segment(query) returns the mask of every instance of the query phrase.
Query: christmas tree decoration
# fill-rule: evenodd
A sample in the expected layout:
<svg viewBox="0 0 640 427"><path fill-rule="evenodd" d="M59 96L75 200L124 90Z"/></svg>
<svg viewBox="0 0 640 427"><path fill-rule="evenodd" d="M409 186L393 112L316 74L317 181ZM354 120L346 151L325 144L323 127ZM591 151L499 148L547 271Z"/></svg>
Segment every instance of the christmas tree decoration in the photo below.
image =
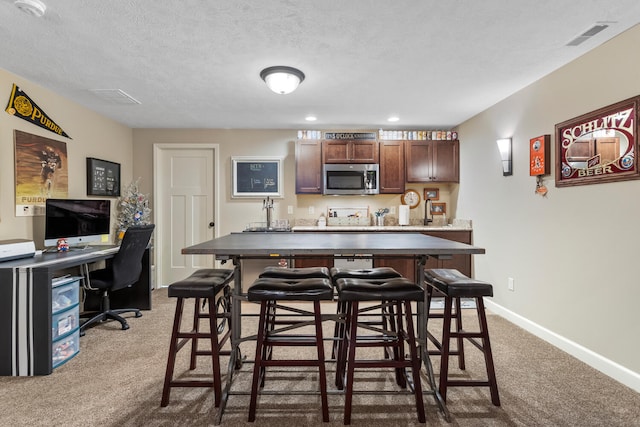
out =
<svg viewBox="0 0 640 427"><path fill-rule="evenodd" d="M128 185L120 198L118 198L116 226L116 236L118 242L122 240L125 232L130 226L137 225L145 225L150 223L150 214L151 210L149 207L148 196L139 192L138 186L140 179L140 178Z"/></svg>

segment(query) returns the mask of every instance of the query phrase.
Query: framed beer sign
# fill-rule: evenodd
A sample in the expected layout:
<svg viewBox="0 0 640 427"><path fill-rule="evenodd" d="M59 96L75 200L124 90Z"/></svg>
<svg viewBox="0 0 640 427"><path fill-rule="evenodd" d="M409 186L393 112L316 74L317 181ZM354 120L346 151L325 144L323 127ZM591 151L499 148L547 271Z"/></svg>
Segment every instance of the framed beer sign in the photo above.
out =
<svg viewBox="0 0 640 427"><path fill-rule="evenodd" d="M556 167L555 182L557 187L591 184L634 179L640 178L637 155L638 149L638 106L640 95L614 104L555 125L556 151Z"/></svg>

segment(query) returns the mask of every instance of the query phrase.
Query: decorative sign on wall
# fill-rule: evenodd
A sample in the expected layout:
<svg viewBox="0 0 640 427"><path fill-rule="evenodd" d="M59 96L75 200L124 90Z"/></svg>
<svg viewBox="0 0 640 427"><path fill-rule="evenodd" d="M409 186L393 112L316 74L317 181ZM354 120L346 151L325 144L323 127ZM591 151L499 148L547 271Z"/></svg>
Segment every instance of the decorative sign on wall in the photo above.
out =
<svg viewBox="0 0 640 427"><path fill-rule="evenodd" d="M92 158L86 158L87 185L87 195L116 197L120 196L120 164L104 160Z"/></svg>
<svg viewBox="0 0 640 427"><path fill-rule="evenodd" d="M16 199L16 216L25 216L44 215L46 198L68 198L68 167L66 143L16 130L14 132L16 166L15 164L16 187L15 191Z"/></svg>
<svg viewBox="0 0 640 427"><path fill-rule="evenodd" d="M324 139L331 140L376 140L376 132L366 132L356 133L350 132L346 133L342 132L325 132Z"/></svg>
<svg viewBox="0 0 640 427"><path fill-rule="evenodd" d="M555 179L557 187L599 183L640 178L637 155L638 149L638 106L640 95L636 97L614 104L561 123L555 126L557 154Z"/></svg>
<svg viewBox="0 0 640 427"><path fill-rule="evenodd" d="M549 160L550 144L550 135L543 135L530 140L530 176L546 175L550 173L550 164Z"/></svg>
<svg viewBox="0 0 640 427"><path fill-rule="evenodd" d="M8 114L14 115L40 127L48 130L57 134L71 139L62 128L53 121L48 116L25 92L20 89L17 85L13 84L13 85L10 97L6 110Z"/></svg>
<svg viewBox="0 0 640 427"><path fill-rule="evenodd" d="M282 158L276 157L232 157L232 172L233 190L232 197L282 197Z"/></svg>

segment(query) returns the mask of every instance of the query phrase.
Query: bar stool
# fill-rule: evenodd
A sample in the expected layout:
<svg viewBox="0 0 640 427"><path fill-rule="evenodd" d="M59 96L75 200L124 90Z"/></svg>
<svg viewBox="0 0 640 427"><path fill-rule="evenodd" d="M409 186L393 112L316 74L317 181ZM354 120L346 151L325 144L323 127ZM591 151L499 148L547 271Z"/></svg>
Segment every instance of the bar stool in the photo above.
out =
<svg viewBox="0 0 640 427"><path fill-rule="evenodd" d="M496 406L500 406L500 402L484 305L483 298L493 296L492 284L472 279L454 269L425 269L425 281L432 291L444 297L443 328L440 352L441 360L439 383L439 392L446 403L447 387L489 387L491 395L491 401ZM452 354L449 341L455 337L458 341L459 362L461 369L464 369L464 356L463 343L465 338L481 351L484 357L487 377L487 381L469 380L451 380L448 376L449 358ZM474 298L477 312L479 327L479 332L465 331L462 327L460 311L460 298ZM456 331L451 332L452 317L457 319ZM452 313L453 303L457 299L456 313ZM482 343L477 342L476 338L480 338ZM430 317L428 312L426 317Z"/></svg>
<svg viewBox="0 0 640 427"><path fill-rule="evenodd" d="M394 269L390 267L378 267L362 269L339 268L333 267L330 271L332 282L335 287L338 279L349 278L357 279L378 280L402 277L402 275ZM337 319L334 330L334 341L332 349L332 358L336 358L336 354L338 342L344 335L345 301L338 301L337 308ZM342 388L341 384L336 383L336 387ZM380 322L373 322L375 323L380 324ZM374 308L369 309L373 310Z"/></svg>
<svg viewBox="0 0 640 427"><path fill-rule="evenodd" d="M220 406L221 396L221 380L219 355L230 355L229 351L221 352L221 348L230 337L231 328L230 319L230 308L231 300L229 283L234 279L234 271L229 269L200 269L187 278L172 284L168 287L168 296L177 298L175 313L161 403L162 408L168 405L172 387L213 387L216 407ZM210 356L212 360L212 380L174 380L173 377L177 353L191 340L190 370L196 369L196 356ZM181 323L184 306L184 299L194 298L195 302L192 331L187 332L181 332ZM198 350L198 343L199 339L206 339L210 341L211 350ZM200 331L200 319L209 319L209 331ZM226 332L220 339L218 335L223 333L225 328L225 322L228 326ZM208 304L208 311L202 313L205 303ZM200 300L204 300L201 307Z"/></svg>
<svg viewBox="0 0 640 427"><path fill-rule="evenodd" d="M249 301L260 302L260 309L254 368L250 401L248 421L255 422L258 388L264 386L264 379L267 367L289 367L298 366L317 367L319 372L320 393L322 404L323 421L328 423L329 419L321 312L320 301L333 299L333 288L331 282L328 278L285 279L279 278L258 278L247 291L247 297ZM276 329L277 317L276 308L285 308L276 304L280 301L313 301L313 313L305 312L297 309L292 311L303 316L303 320L297 321L288 320L286 327ZM273 350L274 346L316 346L317 354L316 359L295 359L273 360ZM291 333L292 329L313 324L315 329L315 335L307 335ZM309 321L307 316L313 314L313 320Z"/></svg>
<svg viewBox="0 0 640 427"><path fill-rule="evenodd" d="M259 276L259 278L270 278L293 279L318 278L325 278L330 279L330 270L326 267L314 267L292 268L288 268L269 266L264 268L263 272Z"/></svg>
<svg viewBox="0 0 640 427"><path fill-rule="evenodd" d="M406 387L406 379L399 382L399 374L404 378L406 368L411 368L412 374L413 393L415 397L418 419L420 423L425 423L425 415L420 376L421 361L418 355L414 329L411 305L412 301L424 301L424 291L420 286L404 277L385 279L364 279L344 278L336 280L339 302L343 302L346 316L345 333L339 342L336 369L336 384L345 382L345 396L344 425L351 423L352 398L354 391L354 373L356 368L377 368L386 367L395 368L396 380L402 387ZM388 319L390 330L383 328L374 328L358 321L360 314L359 303L365 301L383 301L386 309L385 315ZM356 360L356 349L360 347L383 347L389 356L382 360ZM375 332L364 335L358 335L359 327ZM405 345L409 346L409 359L405 359Z"/></svg>

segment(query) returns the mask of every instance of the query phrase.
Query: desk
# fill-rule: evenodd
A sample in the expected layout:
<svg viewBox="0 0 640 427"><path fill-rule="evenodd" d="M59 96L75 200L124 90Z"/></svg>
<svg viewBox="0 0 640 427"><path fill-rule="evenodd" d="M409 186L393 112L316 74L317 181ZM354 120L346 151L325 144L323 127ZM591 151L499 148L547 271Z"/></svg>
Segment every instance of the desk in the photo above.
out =
<svg viewBox="0 0 640 427"><path fill-rule="evenodd" d="M380 232L372 233L270 233L243 233L231 234L183 249L182 254L212 254L219 260L232 260L235 267L234 303L232 305L232 328L231 342L232 348L226 385L218 414L217 423L219 423L227 401L239 353L241 316L240 300L242 296L241 267L243 259L276 257L280 258L370 254L374 257L402 257L413 258L416 263L416 275L419 279L418 283L422 284L424 280L424 267L427 257L448 257L461 254L483 254L486 250L466 244L417 233ZM426 349L426 291L424 304L418 304L418 331L422 352L422 358L431 384L428 392L433 395L446 418L449 418L445 405L439 394L433 376L433 370Z"/></svg>
<svg viewBox="0 0 640 427"><path fill-rule="evenodd" d="M66 269L113 258L119 248L114 246L98 246L64 252L44 253L33 257L9 261L0 263L0 376L24 376L47 375L52 372L52 280L55 276L55 272ZM128 290L130 298L134 295L134 300L127 303L139 305L141 309L151 309L149 249L143 259L143 273L138 283Z"/></svg>

